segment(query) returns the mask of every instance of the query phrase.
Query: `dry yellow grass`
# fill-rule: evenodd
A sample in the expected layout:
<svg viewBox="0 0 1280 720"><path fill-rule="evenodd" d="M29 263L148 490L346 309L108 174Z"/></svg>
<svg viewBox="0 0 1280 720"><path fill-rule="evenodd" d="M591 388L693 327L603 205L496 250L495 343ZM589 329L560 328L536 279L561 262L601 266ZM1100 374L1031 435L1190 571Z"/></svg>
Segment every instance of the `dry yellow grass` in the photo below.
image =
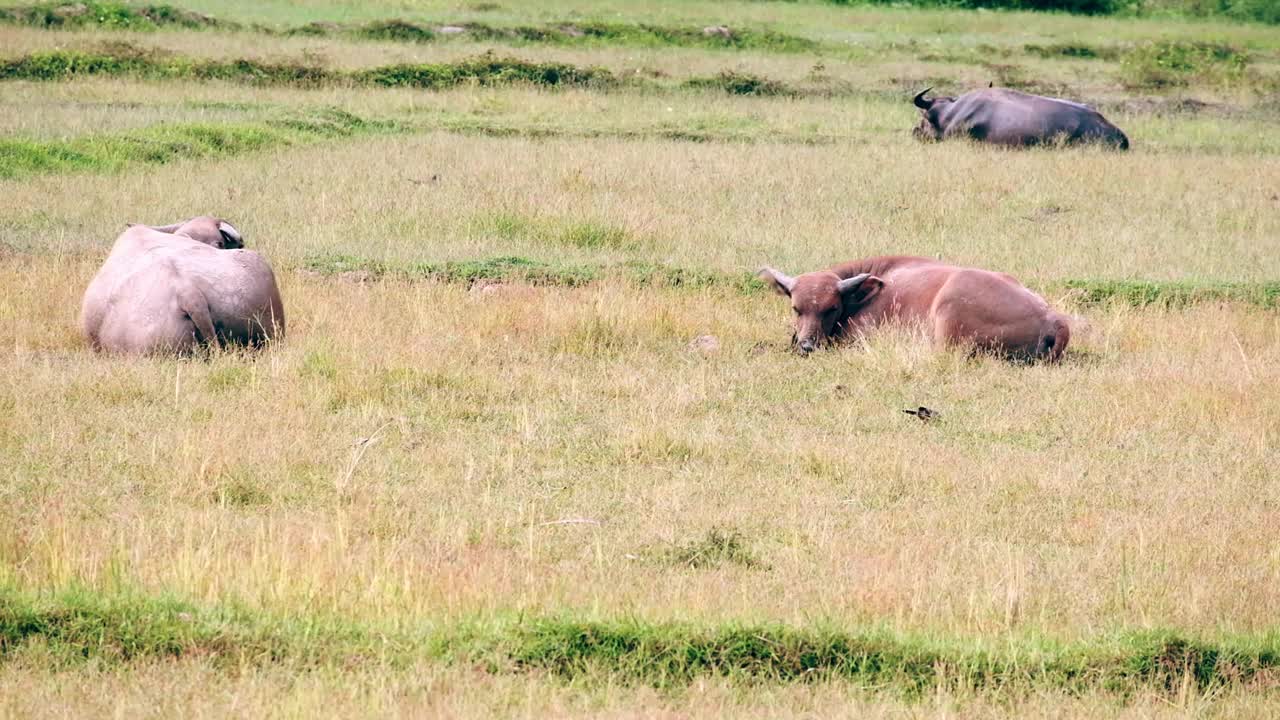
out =
<svg viewBox="0 0 1280 720"><path fill-rule="evenodd" d="M639 261L739 274L766 262L795 273L867 254L916 253L1007 271L1042 289L1073 279L1268 281L1280 276L1280 147L1269 123L1239 117L1120 115L1136 151L1002 152L961 144L923 146L911 141L912 107L869 97L765 99L708 94L462 89L445 93L344 88L300 89L102 80L2 85L0 134L49 140L184 122L237 123L319 108L459 129L281 147L229 159L0 181L0 588L167 595L274 617L335 617L384 628L438 628L542 613L591 618L874 627L993 646L1043 639L1085 642L1118 631L1164 627L1200 637L1273 633L1280 606L1280 437L1280 317L1272 310L1214 303L1179 309L1086 306L1059 290L1049 300L1077 316L1071 351L1063 365L1022 367L934 348L910 329L887 332L805 359L786 353L787 309L779 298L724 288L644 288L615 278L578 288L379 281L311 273L308 260L342 255L394 264L517 255L557 264ZM1275 713L1274 677L1202 694L1189 687L1131 697L1041 689L969 695L946 689L913 701L837 682L790 685L703 680L679 692L478 671L468 667L228 667L199 659L66 666L36 644L0 661L0 715L494 716L1227 717ZM108 358L90 354L75 328L80 294L124 222L168 222L205 211L228 217L277 268L287 306L290 336L256 356L228 353L197 360ZM730 53L522 48L521 55L625 66L633 61L684 74L740 64ZM324 42L328 59L342 66L451 56L469 49ZM753 562L682 563L673 551L717 532L735 532ZM210 55L295 55L312 43L209 34ZM58 43L87 46L120 35L46 33L0 27L6 54ZM745 55L742 66L787 78L809 72L810 58ZM872 89L930 66L888 56L857 80ZM677 142L653 134L697 131L751 142ZM1077 63L1045 63L1050 71L1107 85ZM924 403L943 418L926 426L900 410ZM163 32L129 39L164 46L190 37ZM721 349L702 354L689 341L714 334ZM816 13L769 3L743 13ZM487 126L516 132L512 137L474 137ZM1059 17L1065 32L1097 21ZM708 10L661 5L672 16ZM566 138L521 137L550 129Z"/></svg>
<svg viewBox="0 0 1280 720"><path fill-rule="evenodd" d="M157 222L206 210L237 221L276 262L293 265L313 253L342 253L377 259L456 259L513 254L567 262L635 258L730 271L750 270L766 262L791 272L812 269L851 258L886 253L922 254L1001 269L1032 283L1071 278L1219 279L1262 280L1280 275L1280 216L1275 192L1280 157L1170 153L1159 158L1097 151L997 153L977 146L915 144L904 129L876 143L842 143L829 146L702 144L663 141L490 139L439 134L338 143L204 164L186 163L140 171L127 177L64 175L0 182L0 210L9 220L8 242L18 247L63 251L104 250L125 223L149 218ZM624 231L616 242L585 248L533 231L537 226L562 227L583 221Z"/></svg>
<svg viewBox="0 0 1280 720"><path fill-rule="evenodd" d="M1121 627L1201 627L1235 631L1266 630L1277 612L1280 559L1263 528L1275 525L1278 322L1273 314L1236 308L1096 312L1062 367L1019 368L932 350L912 334L890 334L806 361L783 353L783 309L771 298L607 286L578 290L511 289L487 295L449 286L345 283L284 275L292 335L256 360L229 355L205 363L104 359L89 355L71 327L86 264L34 259L8 272L5 307L6 449L5 574L25 587L130 583L209 601L238 599L258 608L431 622L516 609L638 613L655 618L829 619L970 634L1027 631L1068 638ZM680 570L630 557L701 536L717 525L741 529L769 569ZM923 427L899 411L922 402L943 412L944 424ZM684 346L699 332L719 336L723 351L705 359ZM564 518L589 518L599 524L544 525Z"/></svg>

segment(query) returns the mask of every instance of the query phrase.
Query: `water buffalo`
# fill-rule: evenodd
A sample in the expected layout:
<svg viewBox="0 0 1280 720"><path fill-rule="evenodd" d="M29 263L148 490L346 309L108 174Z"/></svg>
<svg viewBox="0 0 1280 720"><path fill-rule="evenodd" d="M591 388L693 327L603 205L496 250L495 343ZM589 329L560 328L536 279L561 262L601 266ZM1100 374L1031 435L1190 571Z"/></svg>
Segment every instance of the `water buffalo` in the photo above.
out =
<svg viewBox="0 0 1280 720"><path fill-rule="evenodd" d="M989 88L966 93L958 98L944 97L924 99L930 88L916 95L913 102L920 110L923 119L913 132L917 138L924 140L939 140L956 137L967 137L980 141L1005 146L1022 147L1059 142L1067 144L1098 143L1123 150L1129 149L1128 137L1097 111L1085 105L1061 99L1032 95L1009 89Z"/></svg>
<svg viewBox="0 0 1280 720"><path fill-rule="evenodd" d="M104 265L90 283L82 301L81 328L94 350L125 354L188 353L203 345L219 347L223 341L253 345L283 336L285 326L282 302L271 267L259 254L243 248L242 236L231 224L216 218L205 216L162 227L131 225L116 240Z"/></svg>
<svg viewBox="0 0 1280 720"><path fill-rule="evenodd" d="M766 266L760 276L778 292L789 297L794 313L794 347L804 355L829 339L855 335L883 322L921 323L939 345L966 344L1013 359L1058 361L1071 339L1067 319L1051 309L1044 300L1007 274L945 264L925 257L885 256L845 263L828 269L792 277Z"/></svg>

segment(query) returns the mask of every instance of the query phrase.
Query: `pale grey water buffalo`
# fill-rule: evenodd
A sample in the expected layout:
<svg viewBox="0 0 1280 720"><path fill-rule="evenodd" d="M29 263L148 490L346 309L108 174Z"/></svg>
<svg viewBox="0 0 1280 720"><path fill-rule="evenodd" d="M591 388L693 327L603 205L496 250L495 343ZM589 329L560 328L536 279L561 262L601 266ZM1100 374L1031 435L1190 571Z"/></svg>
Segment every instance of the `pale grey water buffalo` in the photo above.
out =
<svg viewBox="0 0 1280 720"><path fill-rule="evenodd" d="M799 352L807 354L827 340L856 335L882 323L911 323L923 325L938 345L969 345L1013 359L1058 361L1070 340L1070 329L1065 317L1051 309L1043 299L1007 274L945 264L925 257L882 256L841 264L829 269L792 277L766 266L760 276L778 292L790 298L794 316L793 343Z"/></svg>
<svg viewBox="0 0 1280 720"><path fill-rule="evenodd" d="M1021 147L1062 142L1066 144L1097 143L1123 150L1129 149L1129 141L1125 134L1094 109L1071 101L1028 94L1009 89L991 88L969 92L957 98L944 97L924 99L931 88L916 94L914 102L923 117L913 133L922 140L938 140L961 137L1004 146Z"/></svg>
<svg viewBox="0 0 1280 720"><path fill-rule="evenodd" d="M81 328L94 349L125 354L188 353L203 345L218 347L225 341L253 346L284 336L285 322L282 302L271 267L260 255L244 248L240 233L226 221L204 215L181 223L158 227L131 225L118 237L106 261L88 287L82 303Z"/></svg>

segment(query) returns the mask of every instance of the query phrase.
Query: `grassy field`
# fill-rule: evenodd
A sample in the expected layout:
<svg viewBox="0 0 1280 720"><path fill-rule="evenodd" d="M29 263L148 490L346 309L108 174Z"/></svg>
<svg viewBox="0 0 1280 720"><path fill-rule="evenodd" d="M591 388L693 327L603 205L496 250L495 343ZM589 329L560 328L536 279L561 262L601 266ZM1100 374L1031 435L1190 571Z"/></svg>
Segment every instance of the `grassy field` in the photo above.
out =
<svg viewBox="0 0 1280 720"><path fill-rule="evenodd" d="M0 24L0 716L266 716L1259 717L1280 713L1280 297L1280 34L1267 25L772 2L189 2L182 7L216 16L213 27ZM205 212L228 218L275 266L286 302L290 336L256 355L231 351L193 360L96 357L75 325L82 292L125 222L165 223ZM750 277L764 263L795 273L882 252L919 254L1011 272L1073 317L1073 343L1060 366L1019 366L933 347L914 329L889 330L804 359L787 352L789 310ZM955 93L993 81L1095 102L1129 135L1135 149L1006 152L965 144L916 144L910 95L927 85ZM369 39L362 28L396 18L431 34ZM599 36L533 37L510 29L609 25ZM740 45L703 42L702 26L752 30ZM902 409L933 407L942 421L923 425Z"/></svg>

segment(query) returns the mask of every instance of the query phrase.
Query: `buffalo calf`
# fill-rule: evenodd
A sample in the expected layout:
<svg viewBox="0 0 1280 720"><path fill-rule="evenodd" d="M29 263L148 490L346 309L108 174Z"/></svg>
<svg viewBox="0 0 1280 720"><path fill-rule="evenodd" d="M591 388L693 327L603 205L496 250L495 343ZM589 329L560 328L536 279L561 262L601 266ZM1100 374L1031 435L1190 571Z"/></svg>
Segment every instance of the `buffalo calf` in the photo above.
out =
<svg viewBox="0 0 1280 720"><path fill-rule="evenodd" d="M942 345L966 344L1010 358L1059 360L1071 339L1067 320L1049 307L1046 301L1007 274L944 264L927 258L890 256L866 259L792 277L771 268L761 269L761 278L790 300L794 316L794 347L801 353L809 353L828 340L857 334L882 323L917 323L930 331L935 342Z"/></svg>

